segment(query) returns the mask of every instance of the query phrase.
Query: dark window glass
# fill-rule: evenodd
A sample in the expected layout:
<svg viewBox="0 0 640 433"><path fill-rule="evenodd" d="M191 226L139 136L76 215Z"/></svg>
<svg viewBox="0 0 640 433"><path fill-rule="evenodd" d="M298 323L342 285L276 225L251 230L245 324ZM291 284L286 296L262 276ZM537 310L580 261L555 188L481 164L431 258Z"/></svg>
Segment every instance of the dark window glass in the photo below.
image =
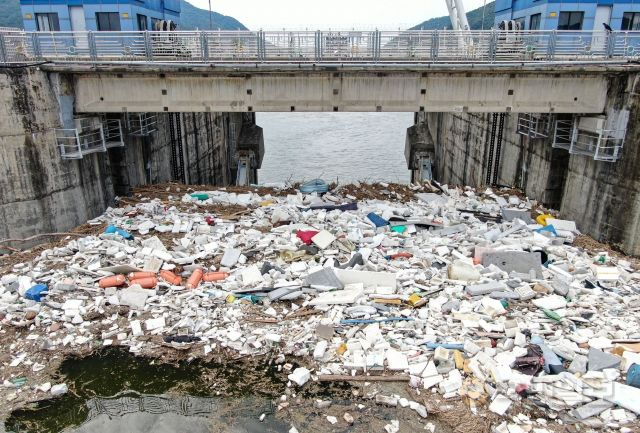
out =
<svg viewBox="0 0 640 433"><path fill-rule="evenodd" d="M147 20L147 16L142 14L137 14L137 15L138 30L145 31L143 30L148 30Z"/></svg>
<svg viewBox="0 0 640 433"><path fill-rule="evenodd" d="M525 19L526 18L522 17L514 20L518 26L517 30L524 30L525 28Z"/></svg>
<svg viewBox="0 0 640 433"><path fill-rule="evenodd" d="M529 30L539 30L540 28L541 18L541 14L533 14L535 15L531 15L530 20Z"/></svg>
<svg viewBox="0 0 640 433"><path fill-rule="evenodd" d="M96 15L97 23L97 27L99 31L121 31L119 13L115 12L97 12Z"/></svg>
<svg viewBox="0 0 640 433"><path fill-rule="evenodd" d="M60 29L59 24L58 13L37 13L35 14L37 29L39 31L59 31Z"/></svg>
<svg viewBox="0 0 640 433"><path fill-rule="evenodd" d="M584 12L560 12L558 24L558 30L582 30Z"/></svg>
<svg viewBox="0 0 640 433"><path fill-rule="evenodd" d="M621 30L626 31L636 31L640 30L640 13L634 12L627 12L623 14L622 26Z"/></svg>

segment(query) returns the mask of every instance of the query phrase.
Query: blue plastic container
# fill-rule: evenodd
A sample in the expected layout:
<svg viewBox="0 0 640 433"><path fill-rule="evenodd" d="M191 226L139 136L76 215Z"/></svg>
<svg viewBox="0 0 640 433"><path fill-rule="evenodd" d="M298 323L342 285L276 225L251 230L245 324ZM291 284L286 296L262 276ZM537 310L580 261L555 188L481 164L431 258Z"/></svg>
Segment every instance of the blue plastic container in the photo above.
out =
<svg viewBox="0 0 640 433"><path fill-rule="evenodd" d="M123 230L112 225L110 225L105 229L104 233L107 234L117 234L124 238L125 239L129 240L133 239L133 235L132 235L124 230Z"/></svg>
<svg viewBox="0 0 640 433"><path fill-rule="evenodd" d="M389 222L376 214L372 212L367 215L367 216L370 221L377 227L381 227L385 226L389 224Z"/></svg>
<svg viewBox="0 0 640 433"><path fill-rule="evenodd" d="M48 286L44 284L37 284L28 289L25 293L24 297L27 299L32 300L37 302L41 302L43 296L46 296L47 293L43 293L48 291Z"/></svg>
<svg viewBox="0 0 640 433"><path fill-rule="evenodd" d="M309 194L314 193L323 194L328 191L328 186L326 182L321 179L315 179L301 185L299 189L303 194Z"/></svg>
<svg viewBox="0 0 640 433"><path fill-rule="evenodd" d="M626 381L627 385L634 386L632 387L640 388L640 365L636 363L632 364L627 373L627 377Z"/></svg>

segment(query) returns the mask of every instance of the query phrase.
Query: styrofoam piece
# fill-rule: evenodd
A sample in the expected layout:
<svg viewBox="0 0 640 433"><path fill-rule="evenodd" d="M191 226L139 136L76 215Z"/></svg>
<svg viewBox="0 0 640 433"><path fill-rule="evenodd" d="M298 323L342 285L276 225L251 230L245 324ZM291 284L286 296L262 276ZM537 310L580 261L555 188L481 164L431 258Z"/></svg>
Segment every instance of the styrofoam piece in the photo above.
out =
<svg viewBox="0 0 640 433"><path fill-rule="evenodd" d="M225 250L224 254L221 260L220 265L224 267L229 268L233 267L238 261L242 253L240 249L230 248Z"/></svg>
<svg viewBox="0 0 640 433"><path fill-rule="evenodd" d="M294 383L299 386L303 386L311 378L310 371L304 367L300 367L295 369L292 373L288 375L288 379Z"/></svg>
<svg viewBox="0 0 640 433"><path fill-rule="evenodd" d="M336 239L336 238L333 234L326 230L322 230L314 236L312 237L311 241L319 248L323 250L329 247Z"/></svg>
<svg viewBox="0 0 640 433"><path fill-rule="evenodd" d="M147 319L145 322L145 327L147 331L151 331L165 327L165 320L163 316L161 316L157 318Z"/></svg>
<svg viewBox="0 0 640 433"><path fill-rule="evenodd" d="M548 225L552 225L557 230L567 231L579 234L575 221L557 219L553 218L547 218L546 222Z"/></svg>
<svg viewBox="0 0 640 433"><path fill-rule="evenodd" d="M554 310L564 308L568 305L566 299L561 296L557 295L551 295L541 298L535 299L531 302L539 308Z"/></svg>
<svg viewBox="0 0 640 433"><path fill-rule="evenodd" d="M335 274L343 285L361 283L365 288L388 287L395 290L397 282L396 278L396 274L388 272L380 272L362 271L347 269L335 269Z"/></svg>
<svg viewBox="0 0 640 433"><path fill-rule="evenodd" d="M364 293L364 289L345 289L343 290L339 290L328 292L324 292L314 299L309 302L309 305L315 306L316 305L326 305L347 304L351 304L355 303L358 299L362 297Z"/></svg>
<svg viewBox="0 0 640 433"><path fill-rule="evenodd" d="M245 286L250 285L254 285L263 282L263 278L260 270L257 265L253 265L245 268L241 271L241 275L242 281Z"/></svg>

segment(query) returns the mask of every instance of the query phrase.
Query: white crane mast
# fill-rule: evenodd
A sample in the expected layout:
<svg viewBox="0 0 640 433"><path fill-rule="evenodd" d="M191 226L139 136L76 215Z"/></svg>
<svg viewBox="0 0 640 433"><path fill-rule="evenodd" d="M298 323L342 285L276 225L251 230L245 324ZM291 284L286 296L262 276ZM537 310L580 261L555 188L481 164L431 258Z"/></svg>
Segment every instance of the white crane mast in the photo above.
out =
<svg viewBox="0 0 640 433"><path fill-rule="evenodd" d="M463 4L463 0L445 0L449 13L452 25L453 30L470 30L470 28L467 17L465 9Z"/></svg>

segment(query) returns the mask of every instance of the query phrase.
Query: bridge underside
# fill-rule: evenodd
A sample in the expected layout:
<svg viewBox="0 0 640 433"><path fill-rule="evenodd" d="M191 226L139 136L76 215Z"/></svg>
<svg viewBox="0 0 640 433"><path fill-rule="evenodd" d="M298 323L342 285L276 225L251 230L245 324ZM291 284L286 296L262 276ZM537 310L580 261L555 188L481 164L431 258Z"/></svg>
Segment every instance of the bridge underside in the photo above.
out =
<svg viewBox="0 0 640 433"><path fill-rule="evenodd" d="M607 96L609 76L606 72L594 72L579 68L567 69L559 68L527 70L494 70L470 67L434 70L347 70L339 68L305 69L298 68L253 69L246 67L222 70L177 68L149 70L75 70L54 69L59 72L72 74L75 97L75 111L99 113L114 112L286 112L292 111L315 112L340 111L363 112L494 112L535 113L603 113Z"/></svg>

